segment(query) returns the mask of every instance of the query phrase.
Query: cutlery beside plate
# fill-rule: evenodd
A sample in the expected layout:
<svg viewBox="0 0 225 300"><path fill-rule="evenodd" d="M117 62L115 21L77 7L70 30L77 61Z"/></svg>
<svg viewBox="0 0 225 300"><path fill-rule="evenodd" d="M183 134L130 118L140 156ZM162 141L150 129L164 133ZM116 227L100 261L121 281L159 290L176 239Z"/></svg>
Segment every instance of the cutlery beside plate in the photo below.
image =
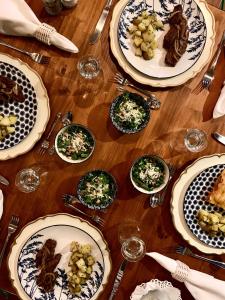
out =
<svg viewBox="0 0 225 300"><path fill-rule="evenodd" d="M0 183L1 183L5 185L9 185L9 182L4 176L0 175Z"/></svg>
<svg viewBox="0 0 225 300"><path fill-rule="evenodd" d="M222 144L225 145L225 136L220 134L221 133L215 132L213 133L212 134L213 138L215 139Z"/></svg>

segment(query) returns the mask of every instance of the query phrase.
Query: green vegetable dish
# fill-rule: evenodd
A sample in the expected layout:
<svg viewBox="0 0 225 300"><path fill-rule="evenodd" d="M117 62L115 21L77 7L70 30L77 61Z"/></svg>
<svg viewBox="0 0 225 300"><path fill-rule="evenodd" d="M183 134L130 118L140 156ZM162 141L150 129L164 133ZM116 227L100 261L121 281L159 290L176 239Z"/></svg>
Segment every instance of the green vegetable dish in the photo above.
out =
<svg viewBox="0 0 225 300"><path fill-rule="evenodd" d="M71 125L62 132L58 137L57 141L57 145L58 151L69 159L76 160L83 160L90 156L94 146L94 140L91 134L83 127L75 125Z"/></svg>
<svg viewBox="0 0 225 300"><path fill-rule="evenodd" d="M78 197L81 202L91 208L100 208L98 209L105 208L111 204L115 197L116 191L116 186L114 180L111 175L101 170L96 170L90 172L83 177L80 181L80 182L78 186Z"/></svg>
<svg viewBox="0 0 225 300"><path fill-rule="evenodd" d="M164 183L165 177L165 168L162 162L157 159L158 158L148 157L143 157L138 160L134 165L132 169L132 177L135 183L140 187L147 191L151 191L160 186Z"/></svg>
<svg viewBox="0 0 225 300"><path fill-rule="evenodd" d="M114 108L114 121L121 127L125 129L132 130L136 130L140 128L143 123L145 123L146 119L148 115L143 105L139 104L136 100L131 98L129 93L125 93L120 101L117 102Z"/></svg>

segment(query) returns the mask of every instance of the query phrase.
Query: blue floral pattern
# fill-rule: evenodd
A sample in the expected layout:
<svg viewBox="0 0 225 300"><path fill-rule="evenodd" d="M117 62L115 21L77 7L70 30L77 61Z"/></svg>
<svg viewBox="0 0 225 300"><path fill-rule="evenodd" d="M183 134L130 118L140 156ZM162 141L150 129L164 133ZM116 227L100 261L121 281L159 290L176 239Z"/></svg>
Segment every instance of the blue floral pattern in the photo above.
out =
<svg viewBox="0 0 225 300"><path fill-rule="evenodd" d="M102 282L104 274L104 267L98 260L95 264L94 270L90 278L83 286L81 293L76 295L71 294L68 288L68 284L66 272L63 268L59 267L56 270L58 275L54 290L51 292L47 293L42 289L37 286L36 281L36 276L40 273L36 266L35 259L37 253L44 243L46 239L43 234L37 233L28 239L26 243L23 247L19 255L18 260L17 268L19 280L23 289L28 296L33 300L79 300L87 300L92 299L93 296L99 288Z"/></svg>
<svg viewBox="0 0 225 300"><path fill-rule="evenodd" d="M128 31L128 26L132 23L133 19L137 17L143 10L147 10L150 14L154 12L158 17L164 24L168 24L169 17L174 8L175 5L181 4L183 8L183 12L186 17L188 21L189 34L188 45L186 51L187 69L189 69L198 59L200 57L205 45L207 34L207 30L203 14L196 2L193 0L144 0L146 1L138 0L129 0L126 5L122 11L118 24L118 38L121 49L123 53L130 63L135 67L137 67L131 63L133 62L128 59L129 54L128 53L131 44L129 42L130 37Z"/></svg>

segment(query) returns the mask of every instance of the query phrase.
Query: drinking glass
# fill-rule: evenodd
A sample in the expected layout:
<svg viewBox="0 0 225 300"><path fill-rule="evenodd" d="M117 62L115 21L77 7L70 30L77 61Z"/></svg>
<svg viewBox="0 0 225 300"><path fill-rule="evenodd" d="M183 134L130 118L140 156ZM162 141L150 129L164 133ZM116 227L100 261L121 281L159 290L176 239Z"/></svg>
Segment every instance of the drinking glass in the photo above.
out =
<svg viewBox="0 0 225 300"><path fill-rule="evenodd" d="M37 190L43 180L46 176L48 172L47 171L43 166L37 165L33 165L29 167L21 170L17 173L16 177L15 182L16 187L21 191L25 193L29 193Z"/></svg>
<svg viewBox="0 0 225 300"><path fill-rule="evenodd" d="M118 230L118 237L121 244L126 240L134 236L139 237L140 237L140 233L141 233L139 225L137 221L132 219L126 219L124 222L119 225Z"/></svg>
<svg viewBox="0 0 225 300"><path fill-rule="evenodd" d="M188 129L184 137L184 143L187 149L192 152L199 152L203 150L207 147L208 143L207 140L207 136L205 132L199 129Z"/></svg>
<svg viewBox="0 0 225 300"><path fill-rule="evenodd" d="M99 90L103 83L103 78L99 78L102 76L102 71L100 66L100 62L96 57L92 56L86 56L81 58L78 62L77 67L79 71L80 76L79 81L79 88L80 92L84 97L88 94L92 93L96 93Z"/></svg>
<svg viewBox="0 0 225 300"><path fill-rule="evenodd" d="M207 146L208 145L207 136L205 132L199 129L195 128L189 128L191 129L181 130L171 135L170 140L170 144L171 150L173 154L178 153L178 154L183 153L188 151L193 152L199 152L204 150Z"/></svg>
<svg viewBox="0 0 225 300"><path fill-rule="evenodd" d="M123 256L127 261L134 262L138 261L143 258L146 252L146 249L144 241L138 237L134 236L126 240L122 243L121 251Z"/></svg>

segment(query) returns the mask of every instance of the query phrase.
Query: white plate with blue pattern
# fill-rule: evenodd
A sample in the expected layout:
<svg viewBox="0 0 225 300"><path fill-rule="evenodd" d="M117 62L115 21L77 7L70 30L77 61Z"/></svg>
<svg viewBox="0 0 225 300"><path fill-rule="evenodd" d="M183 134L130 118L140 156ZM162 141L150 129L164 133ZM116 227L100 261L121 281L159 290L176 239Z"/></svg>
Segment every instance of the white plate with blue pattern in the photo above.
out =
<svg viewBox="0 0 225 300"><path fill-rule="evenodd" d="M95 227L83 219L66 214L57 214L55 215L49 215L38 219L30 223L24 227L15 240L11 249L8 261L11 279L20 299L27 300L47 299L50 300L76 300L80 299L85 300L92 300L97 299L102 292L108 280L111 269L111 260L107 244L101 232ZM71 294L68 288L68 283L66 274L69 270L68 264L71 253L70 250L70 243L74 240L81 244L90 244L92 248L92 254L95 259L95 263L93 266L93 271L87 282L83 285L80 293L75 295ZM61 253L62 256L59 263L56 268L58 274L56 283L52 292L45 293L42 289L37 286L36 282L36 278L40 271L37 269L35 261L38 249L40 249L47 239L54 239L57 243L55 253Z"/></svg>
<svg viewBox="0 0 225 300"><path fill-rule="evenodd" d="M182 74L193 66L200 57L205 46L207 34L207 29L203 13L197 3L193 0L162 0L148 0L144 1L140 0L130 0L124 8L120 16L118 27L118 38L120 47L128 62L136 69L146 75L157 78L170 78ZM154 52L155 54L152 60L144 60L143 57L135 56L135 48L133 45L133 40L129 34L128 29L131 24L133 19L140 15L143 10L147 10L149 14L155 13L157 15L157 19L162 21L164 25L164 30L155 31L156 39L158 45ZM169 18L175 6L181 3L183 10L183 14L187 20L189 33L187 49L177 64L173 67L166 65L165 62L166 51L163 47L163 40L170 27L169 24Z"/></svg>
<svg viewBox="0 0 225 300"><path fill-rule="evenodd" d="M217 208L206 201L209 193L212 189L217 178L225 166L225 154L215 154L199 158L184 170L176 181L172 190L171 207L171 212L175 228L189 244L195 247L200 251L209 254L225 254L225 239L222 235L214 237L210 237L206 232L202 231L197 222L197 213L199 209L204 209L210 212L215 211L222 212L222 209Z"/></svg>
<svg viewBox="0 0 225 300"><path fill-rule="evenodd" d="M157 78L155 72L152 77L143 73L142 68L139 70L129 63L127 57L123 54L118 37L118 33L119 23L123 12L128 3L133 2L138 0L121 0L115 5L110 26L110 46L113 54L117 60L122 69L136 81L140 83L156 87L160 87L177 86L182 84L197 75L202 69L210 60L212 56L214 47L215 39L215 22L214 17L207 4L206 1L194 0L200 9L203 15L205 20L207 20L206 25L207 32L205 46L200 56L191 67L189 67L186 71L175 76L169 77L163 77ZM142 63L145 63L144 58ZM168 0L165 2L168 3ZM169 1L172 3L173 1Z"/></svg>

